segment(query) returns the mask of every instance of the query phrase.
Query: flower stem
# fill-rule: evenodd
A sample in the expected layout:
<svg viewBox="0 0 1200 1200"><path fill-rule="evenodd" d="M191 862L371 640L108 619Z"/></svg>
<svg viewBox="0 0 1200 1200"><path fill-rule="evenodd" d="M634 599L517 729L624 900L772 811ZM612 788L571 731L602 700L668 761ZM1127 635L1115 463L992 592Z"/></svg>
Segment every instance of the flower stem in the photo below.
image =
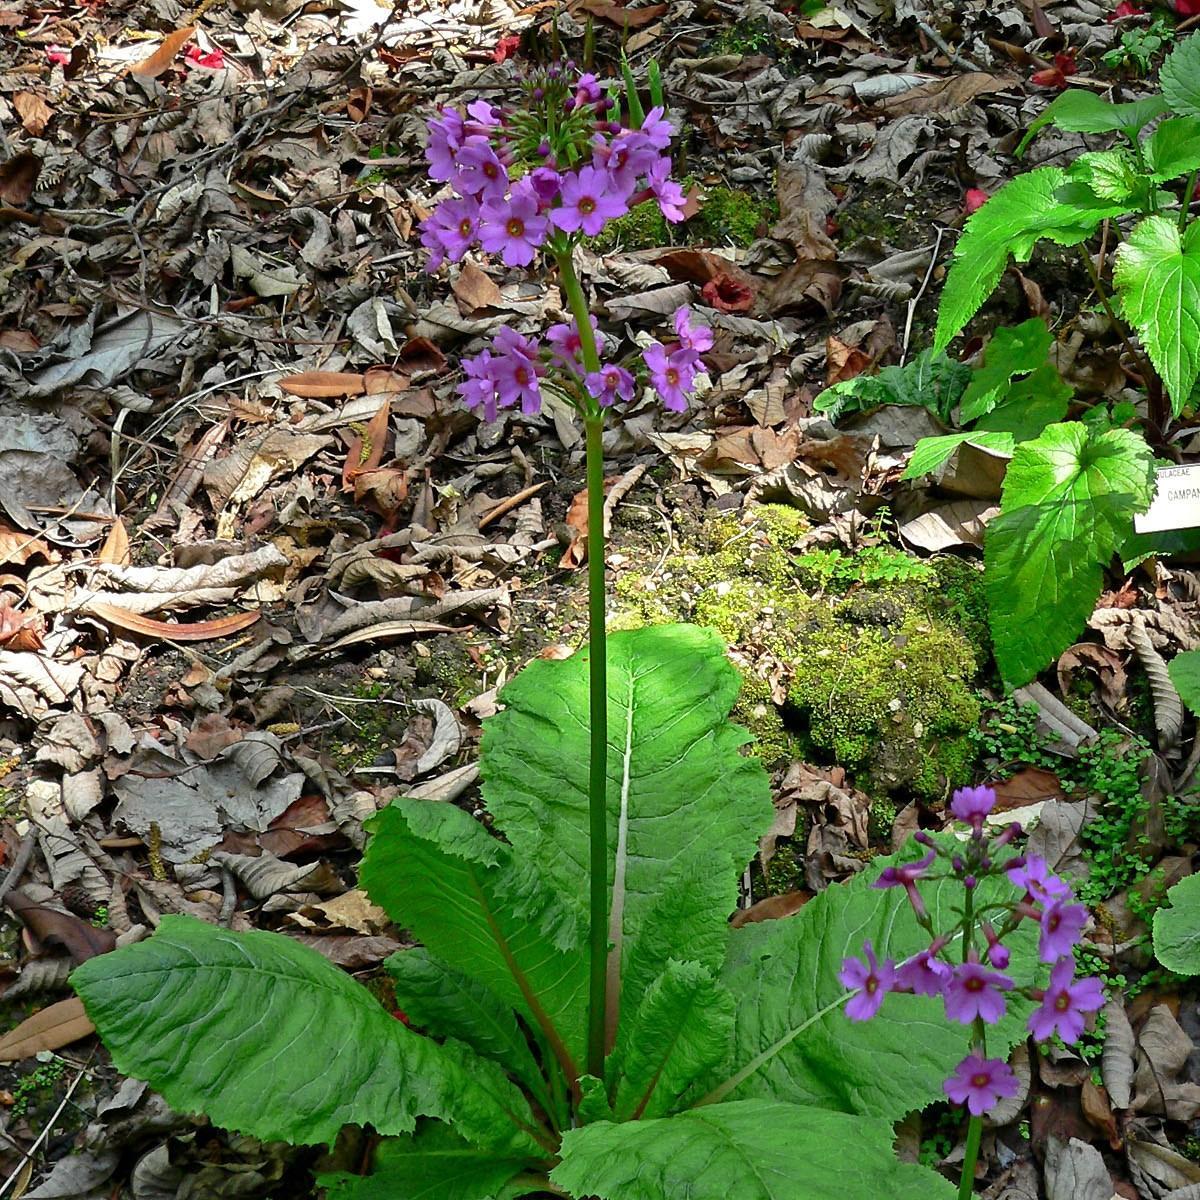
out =
<svg viewBox="0 0 1200 1200"><path fill-rule="evenodd" d="M589 999L587 1052L587 1073L601 1079L604 1074L608 940L607 756L607 663L605 613L605 538L604 531L603 410L594 405L584 413L588 510L588 540L590 749L589 770ZM585 372L599 371L599 359L586 298L572 262L570 245L554 252L565 294L577 327Z"/></svg>
<svg viewBox="0 0 1200 1200"><path fill-rule="evenodd" d="M983 1123L981 1117L972 1115L969 1119L967 1136L960 1179L959 1200L969 1200L974 1193L975 1172L981 1140Z"/></svg>

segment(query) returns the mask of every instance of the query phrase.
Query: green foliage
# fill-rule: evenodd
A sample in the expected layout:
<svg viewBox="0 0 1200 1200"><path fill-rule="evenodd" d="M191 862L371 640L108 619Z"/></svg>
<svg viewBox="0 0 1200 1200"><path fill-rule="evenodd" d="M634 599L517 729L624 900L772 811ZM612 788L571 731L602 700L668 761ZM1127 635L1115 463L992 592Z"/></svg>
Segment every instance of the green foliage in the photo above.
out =
<svg viewBox="0 0 1200 1200"><path fill-rule="evenodd" d="M1040 437L1017 447L1005 477L1000 516L990 524L984 546L990 621L997 662L1004 680L1014 687L1028 681L1073 641L1092 611L1102 585L1103 569L1125 540L1133 513L1146 510L1153 493L1153 458L1144 440L1126 429L1096 433L1081 422L1049 425Z"/></svg>
<svg viewBox="0 0 1200 1200"><path fill-rule="evenodd" d="M1200 714L1200 651L1194 650L1177 654L1167 666L1172 681L1182 701L1193 714Z"/></svg>
<svg viewBox="0 0 1200 1200"><path fill-rule="evenodd" d="M1147 124L1168 111L1167 102L1160 96L1152 96L1133 102L1114 105L1094 92L1078 89L1069 89L1062 92L1031 124L1017 149L1017 156L1022 155L1035 136L1049 124L1063 131L1097 134L1120 132L1132 141Z"/></svg>
<svg viewBox="0 0 1200 1200"><path fill-rule="evenodd" d="M1182 235L1177 221L1158 215L1145 218L1118 247L1113 278L1124 317L1135 327L1171 398L1173 411L1177 416L1189 400L1200 369L1200 222L1190 224Z"/></svg>
<svg viewBox="0 0 1200 1200"><path fill-rule="evenodd" d="M1170 118L1160 123L1144 144L1143 151L1151 179L1158 182L1167 181L1200 168L1200 118L1192 117Z"/></svg>
<svg viewBox="0 0 1200 1200"><path fill-rule="evenodd" d="M858 412L884 405L924 406L947 424L971 377L971 369L941 353L928 348L903 366L887 366L874 375L860 375L827 388L815 400L814 409L835 421Z"/></svg>
<svg viewBox="0 0 1200 1200"><path fill-rule="evenodd" d="M745 1101L701 1107L670 1118L621 1126L603 1122L569 1132L564 1138L562 1163L552 1172L551 1179L575 1195L590 1194L602 1200L690 1200L701 1195L736 1200L848 1200L853 1197L886 1196L891 1200L951 1200L956 1191L948 1182L925 1168L897 1162L891 1149L893 1133L889 1122L857 1118L792 1104L764 1101ZM691 1186L699 1175L708 1182L703 1192Z"/></svg>
<svg viewBox="0 0 1200 1200"><path fill-rule="evenodd" d="M1169 907L1160 908L1153 917L1154 952L1159 961L1170 970L1182 975L1200 975L1200 875L1190 875L1177 883L1168 892Z"/></svg>
<svg viewBox="0 0 1200 1200"><path fill-rule="evenodd" d="M849 586L913 581L923 583L933 582L937 575L929 562L884 544L860 548L851 555L837 549L814 549L797 556L794 563L797 575L804 582L824 590L835 587L843 590Z"/></svg>
<svg viewBox="0 0 1200 1200"><path fill-rule="evenodd" d="M906 480L919 478L935 471L948 461L962 444L970 444L996 454L1011 455L1015 447L1015 440L1012 434L1007 432L989 432L977 433L968 431L945 435L939 435L920 439L901 478Z"/></svg>
<svg viewBox="0 0 1200 1200"><path fill-rule="evenodd" d="M1123 30L1120 44L1104 54L1101 61L1110 69L1130 68L1138 75L1148 74L1153 60L1164 48L1170 46L1174 38L1174 27L1162 13L1156 15L1148 26Z"/></svg>
<svg viewBox="0 0 1200 1200"><path fill-rule="evenodd" d="M963 423L975 420L992 411L1007 393L1014 377L1026 375L1046 365L1053 339L1043 320L1035 316L1014 327L999 326L988 343L981 365L973 371L971 381L961 400L960 419Z"/></svg>
<svg viewBox="0 0 1200 1200"><path fill-rule="evenodd" d="M1164 63L1160 72L1160 85L1164 99L1174 113L1184 116L1200 116L1200 37L1192 35L1180 43Z"/></svg>

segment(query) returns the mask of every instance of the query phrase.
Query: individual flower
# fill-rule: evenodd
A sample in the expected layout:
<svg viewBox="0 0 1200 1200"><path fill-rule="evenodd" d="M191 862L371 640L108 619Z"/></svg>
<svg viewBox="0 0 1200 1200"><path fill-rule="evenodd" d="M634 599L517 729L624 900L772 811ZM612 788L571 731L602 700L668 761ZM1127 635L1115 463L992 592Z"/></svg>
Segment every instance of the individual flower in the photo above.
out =
<svg viewBox="0 0 1200 1200"><path fill-rule="evenodd" d="M46 47L46 58L53 65L59 65L66 66L70 64L72 55L70 47L54 44L52 44Z"/></svg>
<svg viewBox="0 0 1200 1200"><path fill-rule="evenodd" d="M665 219L676 224L684 219L686 199L681 186L670 177L672 163L669 157L663 156L656 159L646 172L646 186L657 201L661 212Z"/></svg>
<svg viewBox="0 0 1200 1200"><path fill-rule="evenodd" d="M1054 54L1054 66L1032 73L1031 82L1038 86L1063 90L1069 86L1069 77L1076 72L1076 61L1073 52L1061 52Z"/></svg>
<svg viewBox="0 0 1200 1200"><path fill-rule="evenodd" d="M551 358L560 365L577 373L582 365L582 344L577 324L573 321L552 325L547 331L547 339L551 346ZM602 353L604 348L604 340L598 329L598 323L595 316L588 316L598 353Z"/></svg>
<svg viewBox="0 0 1200 1200"><path fill-rule="evenodd" d="M915 913L923 919L927 913L915 883L928 869L936 858L936 851L930 850L920 861L899 866L888 866L871 885L875 888L884 889L899 886L904 888Z"/></svg>
<svg viewBox="0 0 1200 1200"><path fill-rule="evenodd" d="M548 220L539 214L539 204L534 185L526 177L514 182L509 199L489 199L482 204L479 234L481 244L488 253L499 253L504 263L509 266L528 266L533 260L537 250L545 240L549 230Z"/></svg>
<svg viewBox="0 0 1200 1200"><path fill-rule="evenodd" d="M502 199L509 188L509 180L507 170L486 138L481 136L472 136L467 138L455 156L457 171L453 181L454 187L464 196L476 197L481 200Z"/></svg>
<svg viewBox="0 0 1200 1200"><path fill-rule="evenodd" d="M1083 1031L1085 1014L1097 1011L1104 1006L1105 998L1102 984L1098 979L1090 977L1074 981L1074 959L1068 955L1060 959L1052 968L1049 985L1041 1004L1029 1017L1028 1026L1035 1039L1046 1042L1056 1032L1068 1044L1077 1042Z"/></svg>
<svg viewBox="0 0 1200 1200"><path fill-rule="evenodd" d="M1070 887L1065 881L1052 873L1045 859L1037 855L1026 855L1022 865L1011 867L1007 872L1008 879L1016 886L1024 889L1027 894L1037 901L1044 903L1071 898L1072 894Z"/></svg>
<svg viewBox="0 0 1200 1200"><path fill-rule="evenodd" d="M985 786L961 788L955 791L951 803L951 812L958 819L972 825L973 829L980 830L984 819L992 811L997 799L994 789Z"/></svg>
<svg viewBox="0 0 1200 1200"><path fill-rule="evenodd" d="M463 359L463 367L467 378L455 388L462 398L464 405L469 408L482 408L484 420L494 421L498 415L496 382L493 369L493 357L489 351L485 350L475 357Z"/></svg>
<svg viewBox="0 0 1200 1200"><path fill-rule="evenodd" d="M538 359L539 348L535 341L518 333L506 325L497 330L493 344L500 354L494 360L494 374L500 405L506 407L520 402L524 415L534 415L540 411L541 403L539 376L545 372Z"/></svg>
<svg viewBox="0 0 1200 1200"><path fill-rule="evenodd" d="M598 235L608 221L628 213L627 195L617 188L607 172L592 166L586 166L563 176L560 206L551 210L550 219L556 226L566 232L582 231L589 236Z"/></svg>
<svg viewBox="0 0 1200 1200"><path fill-rule="evenodd" d="M1008 965L1011 958L1009 948L1003 945L991 924L983 921L982 928L988 947L986 954L989 963L999 970L1004 970Z"/></svg>
<svg viewBox="0 0 1200 1200"><path fill-rule="evenodd" d="M930 948L920 952L898 966L896 972L896 977L898 988L920 995L932 996L942 995L952 975L950 966L938 958L934 950Z"/></svg>
<svg viewBox="0 0 1200 1200"><path fill-rule="evenodd" d="M855 958L845 958L837 978L847 988L859 989L846 1005L845 1012L848 1018L855 1021L863 1021L871 1018L879 1011L885 995L895 987L895 968L892 960L879 964L873 950L871 941L866 941L864 945L865 962Z"/></svg>
<svg viewBox="0 0 1200 1200"><path fill-rule="evenodd" d="M222 69L225 64L222 50L218 47L208 52L204 52L199 46L192 45L186 52L185 59L189 65L206 69L217 70Z"/></svg>
<svg viewBox="0 0 1200 1200"><path fill-rule="evenodd" d="M687 349L700 354L712 348L714 335L709 327L698 324L692 324L693 314L690 308L684 306L676 310L673 320L673 326L681 345Z"/></svg>
<svg viewBox="0 0 1200 1200"><path fill-rule="evenodd" d="M643 353L643 359L648 369L651 383L666 408L675 411L686 411L688 394L691 390L697 368L698 355L684 346L670 354L661 343L652 343Z"/></svg>
<svg viewBox="0 0 1200 1200"><path fill-rule="evenodd" d="M1087 919L1087 909L1082 905L1057 901L1044 909L1041 918L1041 932L1039 942L1039 956L1043 962L1054 963L1060 958L1071 954L1074 945L1078 942Z"/></svg>
<svg viewBox="0 0 1200 1200"><path fill-rule="evenodd" d="M602 91L594 74L586 73L580 76L575 86L574 104L576 107L594 105L602 99Z"/></svg>
<svg viewBox="0 0 1200 1200"><path fill-rule="evenodd" d="M454 155L462 147L465 137L464 121L461 114L450 108L442 108L438 116L428 121L429 137L424 151L429 165L431 179L440 182L448 182L455 177L457 169Z"/></svg>
<svg viewBox="0 0 1200 1200"><path fill-rule="evenodd" d="M500 38L492 52L493 62L502 63L517 52L520 46L520 35L512 34Z"/></svg>
<svg viewBox="0 0 1200 1200"><path fill-rule="evenodd" d="M531 182L543 210L549 208L558 197L562 187L563 180L561 175L551 167L545 166L533 169L527 177Z"/></svg>
<svg viewBox="0 0 1200 1200"><path fill-rule="evenodd" d="M603 407L612 405L618 398L627 402L633 398L634 380L632 375L622 367L612 364L601 367L600 371L587 374L585 378L585 385L589 393Z"/></svg>
<svg viewBox="0 0 1200 1200"><path fill-rule="evenodd" d="M431 272L436 270L447 257L454 262L460 261L477 238L480 209L478 203L471 198L445 200L421 224L421 242L431 253L426 269Z"/></svg>
<svg viewBox="0 0 1200 1200"><path fill-rule="evenodd" d="M490 130L498 128L501 123L501 114L493 105L484 100L476 100L467 105L467 112L476 128L484 133Z"/></svg>
<svg viewBox="0 0 1200 1200"><path fill-rule="evenodd" d="M670 122L664 119L664 108L660 106L655 106L646 113L639 132L643 135L650 146L656 150L665 150L670 144L671 138L674 131Z"/></svg>
<svg viewBox="0 0 1200 1200"><path fill-rule="evenodd" d="M998 1022L1005 1013L1005 998L1003 992L1013 988L1013 981L1009 977L987 969L973 955L969 960L953 968L952 976L943 993L946 1017L964 1024L971 1024L977 1017L988 1023Z"/></svg>
<svg viewBox="0 0 1200 1200"><path fill-rule="evenodd" d="M984 1059L981 1055L973 1053L960 1062L953 1075L944 1082L943 1090L954 1103L966 1105L972 1116L981 1116L996 1105L1000 1099L1016 1095L1019 1085L1015 1075L1006 1063L998 1059Z"/></svg>
<svg viewBox="0 0 1200 1200"><path fill-rule="evenodd" d="M614 186L627 198L633 194L639 178L648 172L661 157L645 136L639 132L622 129L610 142L598 134L593 140L592 162L607 172Z"/></svg>

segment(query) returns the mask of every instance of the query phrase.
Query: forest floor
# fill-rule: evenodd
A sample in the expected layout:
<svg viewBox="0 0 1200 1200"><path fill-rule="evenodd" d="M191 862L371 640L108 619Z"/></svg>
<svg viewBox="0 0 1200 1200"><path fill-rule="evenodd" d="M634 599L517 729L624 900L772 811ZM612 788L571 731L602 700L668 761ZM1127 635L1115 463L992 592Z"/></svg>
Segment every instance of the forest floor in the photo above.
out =
<svg viewBox="0 0 1200 1200"><path fill-rule="evenodd" d="M481 259L426 275L417 227L437 196L422 157L424 123L438 105L511 96L514 72L559 50L604 72L660 64L691 216L675 228L643 208L618 223L582 263L606 335L631 343L689 302L716 333L706 388L683 415L638 401L606 433L613 626L690 619L720 630L747 682L737 711L773 779L778 831L752 867L738 920L780 919L920 828L939 828L954 785L994 782L1005 813L1040 826L1093 909L1083 964L1106 978L1128 1021L1114 1038L1112 1005L1078 1050L1033 1057L1009 1121L986 1133L980 1191L991 1198L1063 1200L1062 1146L1093 1146L1120 1197L1155 1199L1200 1184L1200 1020L1195 991L1154 963L1148 923L1198 849L1192 726L1164 732L1129 628L1143 628L1162 657L1200 646L1200 577L1184 562L1149 559L1128 575L1112 573L1087 631L1033 687L1006 698L992 659L980 571L983 530L998 508L1004 461L968 446L935 482L900 482L915 442L944 429L924 407L883 406L833 423L813 406L828 385L911 359L929 346L945 269L969 207L1026 167L1063 163L1104 141L1048 130L1019 163L1013 149L1062 83L1135 99L1190 19L1154 11L1113 20L1116 0L841 0L826 6L714 0L514 6L508 0L204 0L0 0L0 891L0 1176L12 1197L306 1197L317 1152L251 1142L182 1115L112 1068L68 991L73 964L147 934L165 912L289 933L366 980L405 939L355 886L364 819L401 792L479 809L479 733L504 683L534 656L571 653L586 635L583 435L563 410L482 423L458 404L459 360L505 323L531 331L561 317L555 280ZM1102 319L1080 255L1056 249L1009 271L957 352L968 360L995 326L1041 316L1055 332L1062 375L1082 398L1129 398L1122 343ZM961 1128L949 1108L913 1118L900 1132L908 1151L933 1165L961 1158ZM56 1003L40 1033L20 1023Z"/></svg>

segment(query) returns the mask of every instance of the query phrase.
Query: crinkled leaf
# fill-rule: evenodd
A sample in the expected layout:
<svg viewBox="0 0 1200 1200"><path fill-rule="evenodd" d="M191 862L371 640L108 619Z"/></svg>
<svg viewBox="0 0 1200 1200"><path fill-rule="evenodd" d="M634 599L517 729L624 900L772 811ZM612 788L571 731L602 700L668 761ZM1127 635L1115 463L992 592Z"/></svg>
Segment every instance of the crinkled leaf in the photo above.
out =
<svg viewBox="0 0 1200 1200"><path fill-rule="evenodd" d="M373 901L383 907L397 924L411 930L434 956L475 979L578 1060L583 1047L586 1001L586 955L583 950L582 919L573 902L581 890L578 879L557 891L542 879L542 867L533 859L522 859L464 812L451 805L401 799L381 811L366 824L373 834L362 862L361 881Z"/></svg>
<svg viewBox="0 0 1200 1200"><path fill-rule="evenodd" d="M659 945L690 936L683 925L699 919L722 923L732 907L734 881L770 825L772 809L767 778L759 762L738 752L748 735L726 720L741 684L716 633L693 626L671 625L618 633L608 639L608 840L612 911L611 942L619 948L622 968L630 962L651 914L668 926L651 934ZM501 694L506 708L485 725L481 765L486 805L521 857L537 864L549 886L576 895L588 876L588 652L583 650L566 660L531 663ZM726 883L726 902L702 918L697 914L678 915L661 904L665 877L689 863ZM651 979L665 967L665 958L652 966Z"/></svg>
<svg viewBox="0 0 1200 1200"><path fill-rule="evenodd" d="M890 1123L791 1104L754 1100L706 1106L663 1119L625 1124L598 1123L565 1133L561 1161L550 1178L574 1196L594 1196L603 1200L831 1200L952 1200L956 1192L948 1181L927 1168L898 1162L892 1149L893 1133Z"/></svg>
<svg viewBox="0 0 1200 1200"><path fill-rule="evenodd" d="M1016 151L1018 157L1023 154L1028 145L1041 129L1051 124L1064 131L1090 133L1123 132L1132 139L1146 125L1168 110L1166 103L1160 96L1151 96L1134 102L1114 104L1103 99L1095 93L1081 89L1070 89L1061 93L1031 124Z"/></svg>
<svg viewBox="0 0 1200 1200"><path fill-rule="evenodd" d="M1192 222L1182 235L1175 219L1156 214L1139 223L1117 250L1113 278L1123 314L1136 329L1171 398L1173 411L1177 416L1190 398L1200 370L1200 222Z"/></svg>
<svg viewBox="0 0 1200 1200"><path fill-rule="evenodd" d="M1170 677L1184 705L1194 714L1200 715L1200 649L1177 654L1168 665Z"/></svg>
<svg viewBox="0 0 1200 1200"><path fill-rule="evenodd" d="M1036 242L1043 237L1068 247L1084 241L1105 217L1118 216L1129 210L1122 204L1084 209L1061 203L1054 194L1067 181L1064 170L1044 166L1013 179L969 218L956 246L953 260L942 294L933 348L941 351L959 333L994 289L1011 256L1020 262L1027 261Z"/></svg>
<svg viewBox="0 0 1200 1200"><path fill-rule="evenodd" d="M525 1169L526 1162L518 1158L504 1158L472 1146L443 1124L423 1121L417 1132L410 1136L384 1139L374 1151L372 1174L365 1176L338 1173L321 1176L318 1183L327 1189L327 1200L499 1200L502 1195L524 1194L504 1191L511 1180Z"/></svg>
<svg viewBox="0 0 1200 1200"><path fill-rule="evenodd" d="M421 1113L455 1120L467 1135L493 1146L537 1150L501 1108L507 1102L527 1121L528 1109L517 1092L459 1047L442 1047L409 1031L364 988L309 947L269 932L235 933L186 916L166 916L149 940L87 961L74 972L71 980L120 1071L150 1082L177 1110L206 1113L216 1123L264 1139L306 1144L331 1142L345 1123L370 1124L383 1133L408 1132Z"/></svg>
<svg viewBox="0 0 1200 1200"><path fill-rule="evenodd" d="M1053 339L1043 320L1035 316L1014 327L999 326L985 348L983 363L974 370L971 381L961 400L960 419L963 423L974 421L992 410L1006 394L1014 376L1030 373L1046 365Z"/></svg>
<svg viewBox="0 0 1200 1200"><path fill-rule="evenodd" d="M646 992L635 1014L624 1022L612 1058L612 1071L618 1082L614 1111L620 1120L665 1116L695 1080L727 1058L734 1023L735 998L700 964L672 961Z"/></svg>
<svg viewBox="0 0 1200 1200"><path fill-rule="evenodd" d="M1153 491L1153 458L1143 438L1122 428L1097 433L1079 421L1049 425L1037 439L1018 445L1008 467L1002 495L1001 514L990 523L985 540L985 585L996 658L1003 678L1013 687L1025 683L1074 641L1092 611L1102 583L1102 569L1126 539L1133 514L1148 507Z"/></svg>
<svg viewBox="0 0 1200 1200"><path fill-rule="evenodd" d="M1012 434L1003 431L977 433L970 431L919 439L901 479L915 479L935 471L947 461L962 444L969 443L993 453L1011 455L1015 443Z"/></svg>
<svg viewBox="0 0 1200 1200"><path fill-rule="evenodd" d="M1200 974L1200 876L1195 874L1182 879L1167 892L1168 906L1159 908L1153 917L1153 936L1155 956L1165 968L1182 975Z"/></svg>
<svg viewBox="0 0 1200 1200"><path fill-rule="evenodd" d="M1200 117L1181 117L1166 120L1159 124L1143 145L1145 159L1153 180L1157 182L1168 181L1200 168Z"/></svg>
<svg viewBox="0 0 1200 1200"><path fill-rule="evenodd" d="M976 431L1000 431L1011 433L1017 443L1038 437L1047 425L1062 420L1068 409L1073 390L1062 378L1056 367L1049 363L1045 363L1024 378L1011 383L1003 400L976 422Z"/></svg>
<svg viewBox="0 0 1200 1200"><path fill-rule="evenodd" d="M815 399L814 408L835 421L858 412L885 405L923 406L947 423L970 378L972 368L928 348L903 366L887 366L873 376L861 375L828 388Z"/></svg>
<svg viewBox="0 0 1200 1200"><path fill-rule="evenodd" d="M1140 208L1148 192L1148 180L1139 170L1131 152L1122 147L1109 150L1085 153L1077 157L1066 170L1066 182L1056 195L1061 202L1082 207L1099 206L1114 203Z"/></svg>
<svg viewBox="0 0 1200 1200"><path fill-rule="evenodd" d="M845 957L861 957L864 940L871 940L879 958L902 960L929 946L929 935L918 925L902 888L876 889L869 885L888 864L911 861L921 848L911 842L899 855L874 860L869 868L846 884L829 887L787 919L748 925L733 931L724 983L738 999L734 1053L706 1094L715 1097L782 1099L892 1120L945 1096L941 1085L964 1056L965 1030L946 1019L941 999L898 994L888 995L879 1015L863 1023L850 1022L841 1009L849 994L837 978ZM1037 976L1036 931L1026 923L1005 940L1013 955L1008 972L1019 986L1032 983ZM1010 994L1008 1015L988 1032L988 1052L1001 1055L1026 1035L1024 1024L1033 1003ZM937 929L952 928L962 897L961 884L951 880L925 884L920 890ZM1003 876L982 882L977 894L981 902L1019 898Z"/></svg>
<svg viewBox="0 0 1200 1200"><path fill-rule="evenodd" d="M449 1037L461 1041L483 1056L502 1064L507 1071L541 1099L545 1085L536 1061L510 1007L476 979L434 958L425 947L420 947L393 953L384 964L392 979L397 1004L415 1026L444 1038Z"/></svg>
<svg viewBox="0 0 1200 1200"><path fill-rule="evenodd" d="M1200 116L1200 35L1193 34L1177 46L1164 62L1160 70L1160 86L1165 101L1176 114L1187 116Z"/></svg>

